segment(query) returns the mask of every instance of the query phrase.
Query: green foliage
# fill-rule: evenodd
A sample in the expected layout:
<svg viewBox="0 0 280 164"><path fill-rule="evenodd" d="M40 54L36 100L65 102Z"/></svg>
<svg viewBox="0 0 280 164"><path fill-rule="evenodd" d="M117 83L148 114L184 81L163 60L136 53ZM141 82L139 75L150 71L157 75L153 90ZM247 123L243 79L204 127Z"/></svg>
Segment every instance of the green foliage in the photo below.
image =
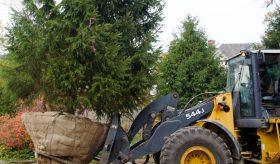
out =
<svg viewBox="0 0 280 164"><path fill-rule="evenodd" d="M32 150L28 149L27 148L22 150L12 149L7 149L0 145L0 159L5 160L19 160L34 159L34 152Z"/></svg>
<svg viewBox="0 0 280 164"><path fill-rule="evenodd" d="M72 113L77 109L93 109L99 115L110 115L114 113L128 113L130 112L145 101L151 87L154 83L154 65L158 58L159 51L152 46L156 39L159 24L162 19L161 14L163 3L159 0L151 0L111 1L89 0L63 0L58 5L52 0L42 0L38 1L28 0L23 0L23 11L14 11L12 18L14 23L9 30L8 39L8 56L17 62L18 66L9 73L12 75L16 75L9 78L8 86L12 91L16 91L17 95L22 98L33 97L37 94L44 94L47 103L56 108L65 110Z"/></svg>
<svg viewBox="0 0 280 164"><path fill-rule="evenodd" d="M15 90L11 91L8 87L12 87L13 82L12 80L10 84L9 81L9 80L13 79L18 78L21 76L15 73L11 74L11 71L14 71L14 69L17 65L11 60L6 58L7 57L2 57L0 60L0 115L10 114L14 114L16 110L16 103L19 97L17 93L20 92L24 92L18 89L25 88L25 86L18 88L15 86L13 86Z"/></svg>
<svg viewBox="0 0 280 164"><path fill-rule="evenodd" d="M265 35L262 40L263 43L266 47L267 48L275 49L280 48L280 8L277 8L276 10L268 14L266 20L265 20L267 24L267 28L265 32Z"/></svg>
<svg viewBox="0 0 280 164"><path fill-rule="evenodd" d="M16 100L17 100L15 96L3 86L1 86L0 91L0 115L10 114L14 114L16 110L16 103L15 105Z"/></svg>
<svg viewBox="0 0 280 164"><path fill-rule="evenodd" d="M157 86L157 90L159 96L166 94L170 92L175 92L179 93L181 102L180 104L181 108L187 100L198 94L206 91L210 91L221 90L224 86L226 81L225 78L226 78L224 69L219 65L219 60L214 57L215 48L207 45L207 38L204 31L198 27L198 22L196 19L189 16L184 22L182 27L180 36L177 36L171 43L168 53L162 56L162 60L159 64L158 68L158 72L159 76Z"/></svg>
<svg viewBox="0 0 280 164"><path fill-rule="evenodd" d="M268 72L269 74L273 79L274 80L279 80L280 78L280 70L279 66L275 65L274 65L270 68L268 68Z"/></svg>

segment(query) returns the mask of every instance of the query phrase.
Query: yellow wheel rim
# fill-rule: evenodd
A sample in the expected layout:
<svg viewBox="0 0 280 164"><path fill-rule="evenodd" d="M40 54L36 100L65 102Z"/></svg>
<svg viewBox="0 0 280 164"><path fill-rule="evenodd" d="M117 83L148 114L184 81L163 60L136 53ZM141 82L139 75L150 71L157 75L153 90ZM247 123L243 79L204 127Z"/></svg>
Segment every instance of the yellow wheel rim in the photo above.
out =
<svg viewBox="0 0 280 164"><path fill-rule="evenodd" d="M212 152L208 149L202 146L195 146L191 147L186 150L185 151L181 157L180 164L216 164L216 161L214 156Z"/></svg>

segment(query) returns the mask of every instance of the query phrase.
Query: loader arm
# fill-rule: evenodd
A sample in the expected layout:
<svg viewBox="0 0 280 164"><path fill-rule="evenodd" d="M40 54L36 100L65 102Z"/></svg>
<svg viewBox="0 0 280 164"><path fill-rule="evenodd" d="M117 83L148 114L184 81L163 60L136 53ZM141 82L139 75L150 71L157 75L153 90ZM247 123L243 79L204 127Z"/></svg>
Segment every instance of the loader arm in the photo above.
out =
<svg viewBox="0 0 280 164"><path fill-rule="evenodd" d="M138 158L147 155L156 153L160 151L164 144L164 139L169 136L180 128L188 126L196 122L201 119L206 118L210 114L214 107L214 102L213 98L208 99L197 105L189 109L182 111L176 109L178 101L178 93L172 93L155 100L146 107L138 114L136 118L133 122L129 131L126 135L125 131L120 126L119 118L116 116L114 117L105 143L100 163L112 163L117 164L124 163L129 161L134 162ZM142 140L130 146L131 141L138 132L143 128L143 133ZM153 126L155 116L160 113L161 115L161 121L157 126Z"/></svg>
<svg viewBox="0 0 280 164"><path fill-rule="evenodd" d="M136 143L137 145L130 150L130 161L133 161L138 158L142 156L155 153L160 151L164 144L164 139L179 129L190 125L202 119L207 117L212 111L214 107L214 101L211 97L211 99L206 100L196 106L184 111L180 113L176 116L175 117L171 117L165 121L160 124L157 128L153 130L154 132L150 138L145 141L139 141L143 143Z"/></svg>
<svg viewBox="0 0 280 164"><path fill-rule="evenodd" d="M136 134L143 128L143 139L149 139L152 133L153 124L156 114L162 113L162 115L174 115L174 116L178 115L178 111L176 110L179 97L177 93L171 93L157 99L152 102L142 110L137 116L133 122L127 135L120 125L120 116L118 115L113 116L111 124L104 146L102 156L100 163L109 163L113 161L117 163L121 162L116 159L121 158L125 160L129 160L129 156L130 144L129 144Z"/></svg>
<svg viewBox="0 0 280 164"><path fill-rule="evenodd" d="M144 130L147 136L145 137L149 137L149 133L150 133L152 129L152 125L156 115L163 111L170 110L170 113L174 113L173 112L177 114L175 111L177 107L179 96L177 93L171 93L157 99L152 102L142 110L141 111L137 116L133 122L128 133L128 138L130 142L139 131L141 129L145 127L143 126L147 126Z"/></svg>

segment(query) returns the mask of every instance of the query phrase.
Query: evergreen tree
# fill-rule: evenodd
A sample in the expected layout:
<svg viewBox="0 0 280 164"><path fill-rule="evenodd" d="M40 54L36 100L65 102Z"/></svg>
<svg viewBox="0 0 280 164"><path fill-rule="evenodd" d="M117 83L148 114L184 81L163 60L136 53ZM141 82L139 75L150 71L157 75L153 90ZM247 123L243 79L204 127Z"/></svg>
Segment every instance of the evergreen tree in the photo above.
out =
<svg viewBox="0 0 280 164"><path fill-rule="evenodd" d="M265 36L263 37L263 41L262 41L266 48L270 48L275 49L280 48L280 8L277 8L275 11L268 14L266 19L267 27L267 28L265 32Z"/></svg>
<svg viewBox="0 0 280 164"><path fill-rule="evenodd" d="M207 45L207 38L204 31L198 27L198 21L190 16L188 16L184 22L182 27L180 36L177 37L171 42L168 53L162 56L162 59L158 67L158 72L159 76L157 84L157 94L162 95L171 92L175 92L179 93L180 97L180 107L183 107L184 103L191 98L196 95L202 93L206 91L210 91L221 90L226 82L225 77L224 69L219 65L219 60L215 58L214 54L215 48L211 46Z"/></svg>
<svg viewBox="0 0 280 164"><path fill-rule="evenodd" d="M91 0L62 0L58 5L52 0L42 0L38 1L30 0L23 0L23 11L14 11L13 18L13 26L9 29L8 40L8 48L10 59L14 60L20 65L12 71L23 74L26 79L22 86L18 85L11 85L10 89L15 91L22 90L26 82L30 86L23 92L17 92L20 97L33 97L39 94L44 95L47 103L55 108L64 109L72 113L77 109L92 109L99 115L110 115L114 113L128 113L144 102L151 87L154 83L154 64L157 60L159 52L151 44L156 41L157 32L161 21L162 2L159 0L137 0L125 1ZM10 84L19 83L15 80L11 79Z"/></svg>

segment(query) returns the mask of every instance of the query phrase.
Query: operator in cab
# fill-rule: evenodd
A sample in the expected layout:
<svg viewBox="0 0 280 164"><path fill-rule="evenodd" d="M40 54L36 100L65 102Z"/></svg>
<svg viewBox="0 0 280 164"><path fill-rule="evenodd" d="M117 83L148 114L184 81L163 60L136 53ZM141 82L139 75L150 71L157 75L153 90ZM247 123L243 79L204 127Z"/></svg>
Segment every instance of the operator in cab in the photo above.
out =
<svg viewBox="0 0 280 164"><path fill-rule="evenodd" d="M279 77L277 74L279 67L275 65L273 70L271 66L270 70L266 65L264 65L259 68L260 74L260 81L261 91L262 101L266 103L267 102L275 104L280 104L280 88Z"/></svg>
<svg viewBox="0 0 280 164"><path fill-rule="evenodd" d="M269 97L273 96L273 83L272 79L267 70L265 66L261 66L263 67L260 67L260 80L261 90L261 94L263 98L265 97Z"/></svg>

